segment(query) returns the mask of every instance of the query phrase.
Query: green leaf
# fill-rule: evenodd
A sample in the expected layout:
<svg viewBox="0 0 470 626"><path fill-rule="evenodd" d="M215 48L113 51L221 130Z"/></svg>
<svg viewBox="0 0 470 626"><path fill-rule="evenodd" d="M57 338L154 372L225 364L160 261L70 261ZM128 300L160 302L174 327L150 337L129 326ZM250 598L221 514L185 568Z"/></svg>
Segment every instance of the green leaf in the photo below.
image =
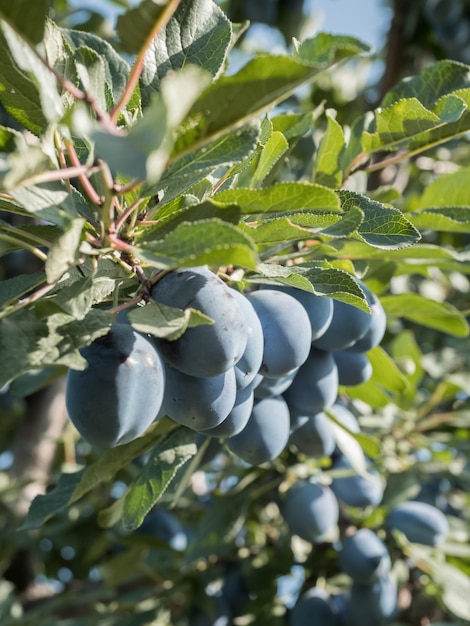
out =
<svg viewBox="0 0 470 626"><path fill-rule="evenodd" d="M432 109L441 97L458 90L470 87L469 70L468 66L458 62L449 60L439 61L425 68L416 76L407 78L397 83L385 96L382 102L382 107L386 107L399 100L407 98L416 98L428 109Z"/></svg>
<svg viewBox="0 0 470 626"><path fill-rule="evenodd" d="M275 131L271 136L263 147L259 156L256 168L251 179L251 187L254 188L261 186L261 185L277 162L278 162L287 151L289 147L287 140L281 132Z"/></svg>
<svg viewBox="0 0 470 626"><path fill-rule="evenodd" d="M66 507L72 494L82 479L85 470L82 469L76 472L64 473L61 474L57 483L52 490L45 495L37 495L32 502L26 518L19 530L31 530L39 528L49 519L54 515Z"/></svg>
<svg viewBox="0 0 470 626"><path fill-rule="evenodd" d="M206 559L211 555L219 555L230 550L237 533L242 529L246 519L247 510L251 499L249 494L254 486L250 485L240 491L233 490L221 495L214 494L211 502L199 520L187 549L186 558L189 562L202 558Z"/></svg>
<svg viewBox="0 0 470 626"><path fill-rule="evenodd" d="M45 275L39 271L31 274L23 274L7 279L2 280L0 283L0 305L2 308L10 304L14 303L22 296L31 290L36 288L45 282Z"/></svg>
<svg viewBox="0 0 470 626"><path fill-rule="evenodd" d="M72 504L80 499L99 485L111 481L117 473L155 444L164 436L173 429L177 427L175 423L166 418L157 421L141 436L126 444L124 444L105 450L101 456L95 461L86 467L82 474L79 482L74 488L69 497L68 504Z"/></svg>
<svg viewBox="0 0 470 626"><path fill-rule="evenodd" d="M404 318L421 325L459 337L466 337L469 333L469 327L464 315L448 302L438 302L415 293L404 293L388 296L382 296L381 301L388 317L393 318Z"/></svg>
<svg viewBox="0 0 470 626"><path fill-rule="evenodd" d="M316 65L328 67L337 62L355 56L370 52L371 50L370 46L351 36L337 35L326 33L319 33L316 37L304 39L301 43L294 41L294 50L297 57L305 61Z"/></svg>
<svg viewBox="0 0 470 626"><path fill-rule="evenodd" d="M212 324L213 320L200 312L190 308L183 310L165 305L154 301L151 301L143 307L139 307L131 311L128 315L128 319L132 326L139 332L170 340L174 340L181 336L187 328L204 324Z"/></svg>
<svg viewBox="0 0 470 626"><path fill-rule="evenodd" d="M133 531L142 524L145 516L158 501L175 477L177 472L197 451L197 447L195 443L195 432L182 426L171 432L156 445L151 454L144 469L125 495L122 522L123 527Z"/></svg>
<svg viewBox="0 0 470 626"><path fill-rule="evenodd" d="M303 211L289 214L284 216L266 216L259 220L241 223L240 228L250 236L257 244L262 245L291 241L298 241L310 239L316 234L324 232L329 232L330 226L342 220L337 214L317 213Z"/></svg>
<svg viewBox="0 0 470 626"><path fill-rule="evenodd" d="M344 215L329 226L321 230L321 234L331 237L347 237L357 231L363 222L365 217L364 212L357 206L352 206Z"/></svg>
<svg viewBox="0 0 470 626"><path fill-rule="evenodd" d="M8 22L10 26L16 30L23 38L34 44L38 44L43 38L46 19L49 9L49 4L48 0L35 0L33 3L28 0L16 0L12 2L8 0L0 0L0 18Z"/></svg>
<svg viewBox="0 0 470 626"><path fill-rule="evenodd" d="M39 94L39 99L43 114L48 122L54 122L59 120L62 116L64 112L61 95L58 93L56 77L51 70L38 60L38 58L29 45L24 42L10 27L3 23L2 26L3 35L9 48L9 54L13 59L17 66L13 71L9 70L9 75L17 77L17 73L18 69L26 73L28 77L34 84ZM20 85L12 85L15 94L17 88L24 85L24 79L20 79Z"/></svg>
<svg viewBox="0 0 470 626"><path fill-rule="evenodd" d="M406 542L404 549L411 558L424 566L431 579L438 587L438 593L447 609L455 616L465 621L467 620L470 613L470 578L464 571L440 558L437 558L430 548L416 544Z"/></svg>
<svg viewBox="0 0 470 626"><path fill-rule="evenodd" d="M239 205L243 214L248 215L271 213L282 213L295 210L322 210L329 213L340 212L340 204L338 196L330 189L316 184L302 183L278 183L269 187L257 190L245 189L232 189L218 192L213 198L220 203L227 203Z"/></svg>
<svg viewBox="0 0 470 626"><path fill-rule="evenodd" d="M126 87L129 70L129 66L126 62L114 49L107 41L98 36L88 32L69 29L63 29L62 32L65 39L70 46L74 51L81 47L89 48L95 51L104 65L106 85L112 97L114 104L119 99Z"/></svg>
<svg viewBox="0 0 470 626"><path fill-rule="evenodd" d="M32 76L20 69L11 56L8 43L0 27L0 100L4 107L22 126L36 135L40 134L42 129L47 123L42 107L38 88Z"/></svg>
<svg viewBox="0 0 470 626"><path fill-rule="evenodd" d="M387 250L411 246L420 240L420 234L407 218L396 208L383 205L361 194L350 191L342 190L337 192L341 200L342 207L346 211L357 207L363 212L364 216L362 223L357 230L358 235L369 245Z"/></svg>
<svg viewBox="0 0 470 626"><path fill-rule="evenodd" d="M49 251L46 262L45 267L48 282L52 284L60 279L63 274L71 267L77 264L79 257L79 248L81 240L82 232L85 221L81 218L75 218L69 225L62 235L58 238Z"/></svg>
<svg viewBox="0 0 470 626"><path fill-rule="evenodd" d="M230 132L284 100L300 86L311 81L322 71L342 60L369 49L352 38L320 35L316 38L302 43L295 58L287 56L261 55L251 60L235 74L221 77L205 90L191 109L187 123L188 130L181 135L176 145L176 154L191 145L203 145L209 142L213 137Z"/></svg>
<svg viewBox="0 0 470 626"><path fill-rule="evenodd" d="M368 357L372 367L372 375L368 381L362 384L352 387L348 387L344 389L350 398L358 399L363 401L373 408L379 408L389 405L394 397L401 396L408 391L410 386L408 380L400 368L381 346L378 346L367 352Z"/></svg>
<svg viewBox="0 0 470 626"><path fill-rule="evenodd" d="M140 81L143 105L147 106L153 94L159 91L162 78L170 71L179 70L189 64L198 66L209 72L212 76L216 76L224 63L227 52L231 42L232 32L231 26L229 21L216 3L211 0L183 0L178 7L166 26L152 41L145 58L145 62Z"/></svg>
<svg viewBox="0 0 470 626"><path fill-rule="evenodd" d="M427 131L438 129L443 126L458 121L467 108L466 104L461 98L451 94L438 101L434 111L427 110L417 98L403 99L375 112L375 121L373 130L363 133L362 143L364 149L368 154L378 150L385 150L402 145L406 145L411 138L418 136Z"/></svg>
<svg viewBox="0 0 470 626"><path fill-rule="evenodd" d="M116 27L117 32L126 51L132 54L137 54L151 34L155 26L155 22L159 21L169 4L168 0L142 0L138 6L130 9L122 15L118 16Z"/></svg>
<svg viewBox="0 0 470 626"><path fill-rule="evenodd" d="M62 312L67 314L78 320L83 319L91 308L93 304L100 303L116 289L116 281L108 277L92 274L88 276L80 278L68 284L66 278L56 286L56 291L40 300L36 305L36 311L45 317L51 313Z"/></svg>
<svg viewBox="0 0 470 626"><path fill-rule="evenodd" d="M280 283L300 288L318 295L329 296L353 305L370 312L363 292L354 278L348 272L332 267L327 264L315 263L285 267L280 265L260 263L257 268L258 274L247 274L245 279L250 282L265 284L266 283Z"/></svg>
<svg viewBox="0 0 470 626"><path fill-rule="evenodd" d="M470 206L466 207L456 206L429 208L418 212L408 213L407 216L416 228L427 229L436 231L470 233Z"/></svg>
<svg viewBox="0 0 470 626"><path fill-rule="evenodd" d="M82 87L87 93L91 95L98 105L101 110L105 111L107 107L106 96L106 75L104 62L100 55L94 50L87 46L81 45L75 51L74 56L76 71Z"/></svg>
<svg viewBox="0 0 470 626"><path fill-rule="evenodd" d="M78 122L83 124L83 133L88 134L95 145L95 153L107 161L111 169L130 177L146 180L148 184L156 183L165 169L173 144L173 133L198 95L207 84L209 79L208 74L199 69L190 66L177 73L168 75L161 83L161 93L156 94L142 117L134 124L126 135L113 134L105 131L97 124L88 128L88 121L81 117Z"/></svg>
<svg viewBox="0 0 470 626"><path fill-rule="evenodd" d="M46 320L42 319L32 309L22 309L0 320L0 359L3 364L0 373L0 387L4 384L31 370L41 368L48 365L64 365L78 369L83 369L87 362L80 356L78 349L90 343L95 339L107 333L112 319L112 314L105 311L93 309L81 320L76 320L73 316L62 313L57 313L49 316Z"/></svg>
<svg viewBox="0 0 470 626"><path fill-rule="evenodd" d="M36 176L43 174L49 170L55 169L50 159L39 146L32 146L23 150L9 154L0 167L0 174L1 186L4 191L9 191L19 186L34 184Z"/></svg>
<svg viewBox="0 0 470 626"><path fill-rule="evenodd" d="M182 222L188 222L203 219L218 218L224 221L234 224L238 224L240 217L240 209L235 205L220 204L215 199L210 198L200 204L197 198L191 195L180 195L172 201L162 206L158 205L156 213L151 216L157 219L155 224L147 227L136 234L135 240L137 245L141 242L147 242L163 238L169 232Z"/></svg>
<svg viewBox="0 0 470 626"><path fill-rule="evenodd" d="M257 261L257 252L253 241L238 228L217 218L206 220L200 220L189 223L183 222L161 240L145 243L135 251L139 257L153 267L161 269L170 269L182 266L232 264L252 268L256 267Z"/></svg>
<svg viewBox="0 0 470 626"><path fill-rule="evenodd" d="M71 195L62 181L54 182L16 188L10 192L15 201L23 208L25 212L37 218L47 222L51 222L62 228L67 228L72 220L78 217L77 206L81 197L75 194Z"/></svg>
<svg viewBox="0 0 470 626"><path fill-rule="evenodd" d="M158 192L163 192L163 202L167 202L191 189L195 185L210 175L216 170L224 166L231 166L245 159L256 147L259 135L259 124L254 124L243 128L239 131L216 140L209 145L186 154L173 161L165 171L161 179L157 184L144 189L145 195L152 195Z"/></svg>
<svg viewBox="0 0 470 626"><path fill-rule="evenodd" d="M440 176L426 185L424 191L413 207L416 210L421 210L438 208L470 207L470 187L468 183L470 172L470 167L462 167L455 172Z"/></svg>
<svg viewBox="0 0 470 626"><path fill-rule="evenodd" d="M313 177L313 181L326 187L337 188L341 186L342 180L342 170L340 162L340 158L343 152L345 145L345 140L343 130L339 123L330 115L327 115L327 128L321 139L315 159Z"/></svg>

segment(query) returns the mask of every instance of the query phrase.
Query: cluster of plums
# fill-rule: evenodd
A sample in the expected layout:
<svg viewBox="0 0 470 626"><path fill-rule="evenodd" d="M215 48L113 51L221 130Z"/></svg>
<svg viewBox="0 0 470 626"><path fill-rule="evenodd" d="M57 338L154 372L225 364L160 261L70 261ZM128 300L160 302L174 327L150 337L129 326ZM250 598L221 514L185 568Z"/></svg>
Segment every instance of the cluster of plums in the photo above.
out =
<svg viewBox="0 0 470 626"><path fill-rule="evenodd" d="M336 401L339 385L356 385L368 379L372 371L366 352L381 342L387 319L378 299L365 285L361 284L371 309L371 314L345 303L288 286L263 286L246 294L233 289L206 267L194 267L163 273L151 289L151 296L158 303L182 309L196 309L212 319L214 323L191 326L178 339L172 340L139 334L124 319L113 324L108 333L80 351L87 362L86 370L69 370L66 391L66 403L69 417L83 437L93 444L109 447L128 442L142 434L154 420L165 415L177 422L207 436L222 438L233 453L249 464L260 464L274 459L284 450L295 427L312 428L312 424L328 419L322 412L330 409Z"/></svg>
<svg viewBox="0 0 470 626"><path fill-rule="evenodd" d="M256 465L275 459L288 445L307 457L331 459L331 473L296 482L280 495L281 512L290 533L314 544L330 540L338 548L340 569L351 578L350 593L342 598L330 596L315 587L301 593L289 613L290 626L344 624L350 626L374 626L392 621L397 609L397 587L391 572L391 560L386 544L371 528L360 528L340 541L335 538L342 507L377 507L382 500L385 484L351 434L344 449L344 432L358 433L360 429L356 416L338 397L338 387L361 384L373 373L366 353L380 343L386 330L386 315L378 299L363 283L359 282L369 304L370 314L343 302L284 285L264 285L245 294L233 289L205 267L192 267L161 274L150 292L155 302L182 309L194 308L212 319L214 323L191 326L177 339L171 340L136 333L125 316L111 326L109 333L80 351L87 362L86 370L69 370L66 392L67 414L83 437L93 444L108 447L132 441L163 415L215 442L222 440L229 451L246 463ZM386 517L385 532L400 531L411 541L436 546L447 534L447 519L439 509L425 502L411 501L395 506ZM166 539L174 534L174 520L159 518L160 531ZM187 537L180 531L171 547L184 551ZM356 473L350 459L355 459L368 471Z"/></svg>
<svg viewBox="0 0 470 626"><path fill-rule="evenodd" d="M342 593L331 594L321 587L306 587L299 592L295 601L286 611L286 623L290 626L383 626L394 621L399 611L397 583L393 572L390 548L394 543L393 533L398 530L410 542L430 546L438 546L445 540L449 530L447 518L437 507L421 500L403 501L390 509L380 531L367 527L351 528L338 540L336 532L340 515L338 501L332 489L327 485L312 479L297 481L281 497L281 511L290 532L313 544L329 541L337 552L339 570L349 578L349 584ZM190 626L229 626L235 616L243 614L250 597L249 587L237 565L231 565L225 573L221 589L214 597L216 616L209 616L197 609L190 617ZM139 531L157 538L173 550L183 553L191 540L189 533L174 512L158 506L149 513Z"/></svg>
<svg viewBox="0 0 470 626"><path fill-rule="evenodd" d="M330 596L324 589L313 587L300 594L289 614L289 626L375 626L384 625L393 621L398 611L398 590L396 581L391 571L392 563L387 545L373 529L362 527L333 544L338 549L338 562L340 570L352 580L347 594ZM330 538L338 523L339 517L338 501L332 487L313 481L299 481L286 492L283 504L283 514L291 532L312 543L318 543ZM434 547L444 541L449 531L448 521L443 512L429 503L417 500L403 501L391 508L385 520L384 531L392 540L394 530L403 533L408 541Z"/></svg>

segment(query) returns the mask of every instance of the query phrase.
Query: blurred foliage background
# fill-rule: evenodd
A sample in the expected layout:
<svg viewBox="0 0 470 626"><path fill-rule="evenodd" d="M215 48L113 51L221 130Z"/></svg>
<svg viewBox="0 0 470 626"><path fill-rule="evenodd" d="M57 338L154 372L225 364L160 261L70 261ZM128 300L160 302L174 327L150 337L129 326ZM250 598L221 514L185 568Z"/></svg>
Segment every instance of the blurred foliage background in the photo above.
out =
<svg viewBox="0 0 470 626"><path fill-rule="evenodd" d="M332 590L340 590L343 584L331 543L320 544L313 551L301 543L293 544L282 523L272 489L279 486L282 470L293 458L267 472L252 491L250 481L259 471L230 465L228 457L215 444L206 451L206 460L179 498L172 521L160 520L132 536L114 528L103 530L96 519L94 502L117 499L138 467L126 466L111 489L103 485L65 514L59 514L38 532L28 534L16 531L37 486L53 483L58 472L95 461L97 452L77 437L62 412L63 372L45 371L23 377L0 395L0 621L19 619L18 623L105 624L227 624L219 590L224 586L228 592L224 597L237 624L280 624L302 585L322 582ZM468 523L470 475L469 454L469 340L456 339L407 322L393 322L383 345L399 364L411 384L398 403L375 411L360 401L356 406L362 426L381 436L387 455L382 461L389 476L386 502L405 491L412 497L418 494L451 515L453 536L460 539L454 555L469 576ZM313 87L299 91L285 106L308 111L322 103L337 111L337 121L349 126L358 115L377 106L389 88L405 76L418 74L433 61L446 58L470 64L470 0L375 0L389 20L374 54L324 75ZM232 21L253 23L238 43L231 59L234 69L265 48L289 49L292 36L300 39L316 29L316 1L295 0L228 0L219 3ZM382 169L367 180L370 191L390 185L397 193L395 204L405 212L412 209L414 199L439 175L470 164L469 142L464 138L404 163ZM50 15L59 25L94 32L120 48L113 27L116 15L130 6L125 0L82 2L51 0ZM442 603L432 577L414 570L401 595L401 623L422 626L432 623L466 623L453 617ZM468 277L454 272L444 276L438 269L415 267L391 285L392 290L417 292L441 301L448 301L470 314ZM26 251L7 253L0 252L0 279L36 270L38 261ZM292 177L299 178L310 168L317 139L315 133L301 140L291 158ZM463 250L470 244L465 234L425 232L428 242ZM378 294L385 288L394 270L382 263L373 280ZM184 550L187 539L196 533L201 545L188 557ZM15 122L1 109L0 123L15 127ZM364 522L360 512L349 517L351 525ZM408 562L396 560L405 580ZM358 19L368 21L356 2ZM180 532L180 543L171 544Z"/></svg>

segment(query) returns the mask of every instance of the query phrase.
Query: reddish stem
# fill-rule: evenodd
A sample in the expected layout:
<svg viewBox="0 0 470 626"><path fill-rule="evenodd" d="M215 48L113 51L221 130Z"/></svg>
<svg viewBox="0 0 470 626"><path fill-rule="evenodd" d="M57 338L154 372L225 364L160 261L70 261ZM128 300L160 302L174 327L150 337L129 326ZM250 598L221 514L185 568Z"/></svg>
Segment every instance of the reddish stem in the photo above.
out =
<svg viewBox="0 0 470 626"><path fill-rule="evenodd" d="M110 114L110 121L116 125L120 113L127 104L132 96L134 90L137 85L143 70L146 52L152 41L167 24L176 10L182 0L171 0L163 11L161 16L156 22L144 42L137 56L128 79L125 90L112 110Z"/></svg>
<svg viewBox="0 0 470 626"><path fill-rule="evenodd" d="M89 180L86 175L83 173L77 176L78 177L85 191L89 197L92 202L97 206L102 206L104 202L104 198L98 194ZM70 160L75 167L83 167L80 162L77 154L76 153L75 148L71 143L67 143L66 147Z"/></svg>

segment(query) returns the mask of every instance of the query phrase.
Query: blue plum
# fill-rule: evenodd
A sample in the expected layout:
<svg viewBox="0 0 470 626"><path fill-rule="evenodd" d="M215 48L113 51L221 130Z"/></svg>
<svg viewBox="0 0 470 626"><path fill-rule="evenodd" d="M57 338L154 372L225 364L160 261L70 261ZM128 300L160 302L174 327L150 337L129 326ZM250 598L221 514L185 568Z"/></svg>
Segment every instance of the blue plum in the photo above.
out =
<svg viewBox="0 0 470 626"><path fill-rule="evenodd" d="M235 366L235 371L238 389L245 387L251 383L257 374L261 366L263 357L264 345L263 330L258 316L254 308L245 295L233 289L229 289L239 306L241 311L244 316L247 328L247 340L245 349L240 359Z"/></svg>
<svg viewBox="0 0 470 626"><path fill-rule="evenodd" d="M336 446L336 442L330 420L323 411L308 417L305 422L292 432L290 438L290 443L294 444L300 452L310 457L317 457L330 456L333 452Z"/></svg>
<svg viewBox="0 0 470 626"><path fill-rule="evenodd" d="M290 426L289 409L281 396L272 398L268 398L255 402L251 415L245 427L241 432L227 440L226 444L230 451L251 465L258 465L272 460L279 456L286 446L289 438Z"/></svg>
<svg viewBox="0 0 470 626"><path fill-rule="evenodd" d="M346 476L333 478L331 487L338 499L348 506L363 508L370 506L376 506L381 502L383 495L383 487L382 480L378 472L368 469L366 476L356 473ZM350 461L344 456L340 456L333 462L333 469L349 470L353 471Z"/></svg>
<svg viewBox="0 0 470 626"><path fill-rule="evenodd" d="M178 339L172 340L156 338L155 342L164 359L175 368L188 375L198 377L211 377L219 375L233 367L241 359L246 347L248 334L245 318L230 288L212 272L204 267L193 267L170 272L162 277L152 288L151 295L156 302L182 309L193 308L209 316L215 323L189 327Z"/></svg>
<svg viewBox="0 0 470 626"><path fill-rule="evenodd" d="M292 411L298 414L312 415L329 409L336 400L338 391L338 371L332 353L322 351L312 348L306 361L299 369L292 383L283 395Z"/></svg>
<svg viewBox="0 0 470 626"><path fill-rule="evenodd" d="M362 310L355 306L338 300L334 300L333 305L333 313L331 321L328 327L323 335L313 341L313 345L319 349L331 351L339 351L350 347L357 343L367 332L371 326L372 322L372 314ZM369 308L375 304L373 292L362 282L358 280L358 283L365 295Z"/></svg>
<svg viewBox="0 0 470 626"><path fill-rule="evenodd" d="M289 294L301 303L307 312L310 321L312 332L312 340L316 339L324 333L330 324L333 314L333 300L325 296L318 296L315 294L292 286L284 285L275 285L270 288ZM262 289L267 288L263 286Z"/></svg>
<svg viewBox="0 0 470 626"><path fill-rule="evenodd" d="M237 390L234 406L227 417L218 425L212 428L203 431L204 434L213 437L218 437L227 438L232 437L242 431L249 419L254 405L254 393L251 385Z"/></svg>
<svg viewBox="0 0 470 626"><path fill-rule="evenodd" d="M354 386L359 385L369 380L373 373L372 366L366 354L362 353L349 352L347 349L343 351L333 352L333 356L338 370L338 384L344 386Z"/></svg>
<svg viewBox="0 0 470 626"><path fill-rule="evenodd" d="M396 583L390 575L387 575L370 584L352 583L349 600L347 608L347 615L351 626L382 626L387 623L392 621L396 615L398 610L398 592Z"/></svg>
<svg viewBox="0 0 470 626"><path fill-rule="evenodd" d="M443 512L433 505L419 501L407 501L395 505L390 511L385 520L385 525L388 531L397 530L402 532L410 542L433 546L440 544L444 541L449 531L449 524L447 519Z"/></svg>
<svg viewBox="0 0 470 626"><path fill-rule="evenodd" d="M331 603L329 594L322 589L313 587L302 593L297 600L289 615L288 622L290 626L335 626L337 623L337 618Z"/></svg>
<svg viewBox="0 0 470 626"><path fill-rule="evenodd" d="M234 406L236 399L236 380L233 368L217 376L203 378L190 376L170 367L166 367L166 383L162 409L163 413L175 421L196 431L205 431L218 425L225 420Z"/></svg>
<svg viewBox="0 0 470 626"><path fill-rule="evenodd" d="M369 291L368 294L368 301L371 311L371 322L369 327L365 334L352 345L348 349L348 351L359 353L364 353L379 345L384 337L387 323L386 314L380 301L374 293Z"/></svg>
<svg viewBox="0 0 470 626"><path fill-rule="evenodd" d="M114 323L106 335L94 341L88 346L80 350L87 363L87 368L81 371L69 369L66 384L66 407L69 418L82 436L92 444L104 447L111 447L131 441L143 433L157 417L162 406L166 376L164 363L154 345L126 324Z"/></svg>
<svg viewBox="0 0 470 626"><path fill-rule="evenodd" d="M366 528L362 528L344 539L339 555L339 563L341 570L352 578L356 582L365 584L369 584L387 575L391 568L391 560L387 547L377 534L370 529Z"/></svg>
<svg viewBox="0 0 470 626"><path fill-rule="evenodd" d="M337 499L331 489L327 486L313 482L299 481L287 491L282 507L282 513L291 533L297 535L306 541L314 543L323 541L337 525L339 517L339 508Z"/></svg>
<svg viewBox="0 0 470 626"><path fill-rule="evenodd" d="M256 387L254 393L256 399L261 399L281 395L291 384L296 374L297 370L292 373L278 378L273 378L263 377L259 384Z"/></svg>
<svg viewBox="0 0 470 626"><path fill-rule="evenodd" d="M310 348L312 333L309 318L303 306L293 297L283 292L272 289L265 289L249 293L247 297L253 306L261 322L264 340L263 358L260 370L262 375L276 378L285 376L293 372L307 359Z"/></svg>

